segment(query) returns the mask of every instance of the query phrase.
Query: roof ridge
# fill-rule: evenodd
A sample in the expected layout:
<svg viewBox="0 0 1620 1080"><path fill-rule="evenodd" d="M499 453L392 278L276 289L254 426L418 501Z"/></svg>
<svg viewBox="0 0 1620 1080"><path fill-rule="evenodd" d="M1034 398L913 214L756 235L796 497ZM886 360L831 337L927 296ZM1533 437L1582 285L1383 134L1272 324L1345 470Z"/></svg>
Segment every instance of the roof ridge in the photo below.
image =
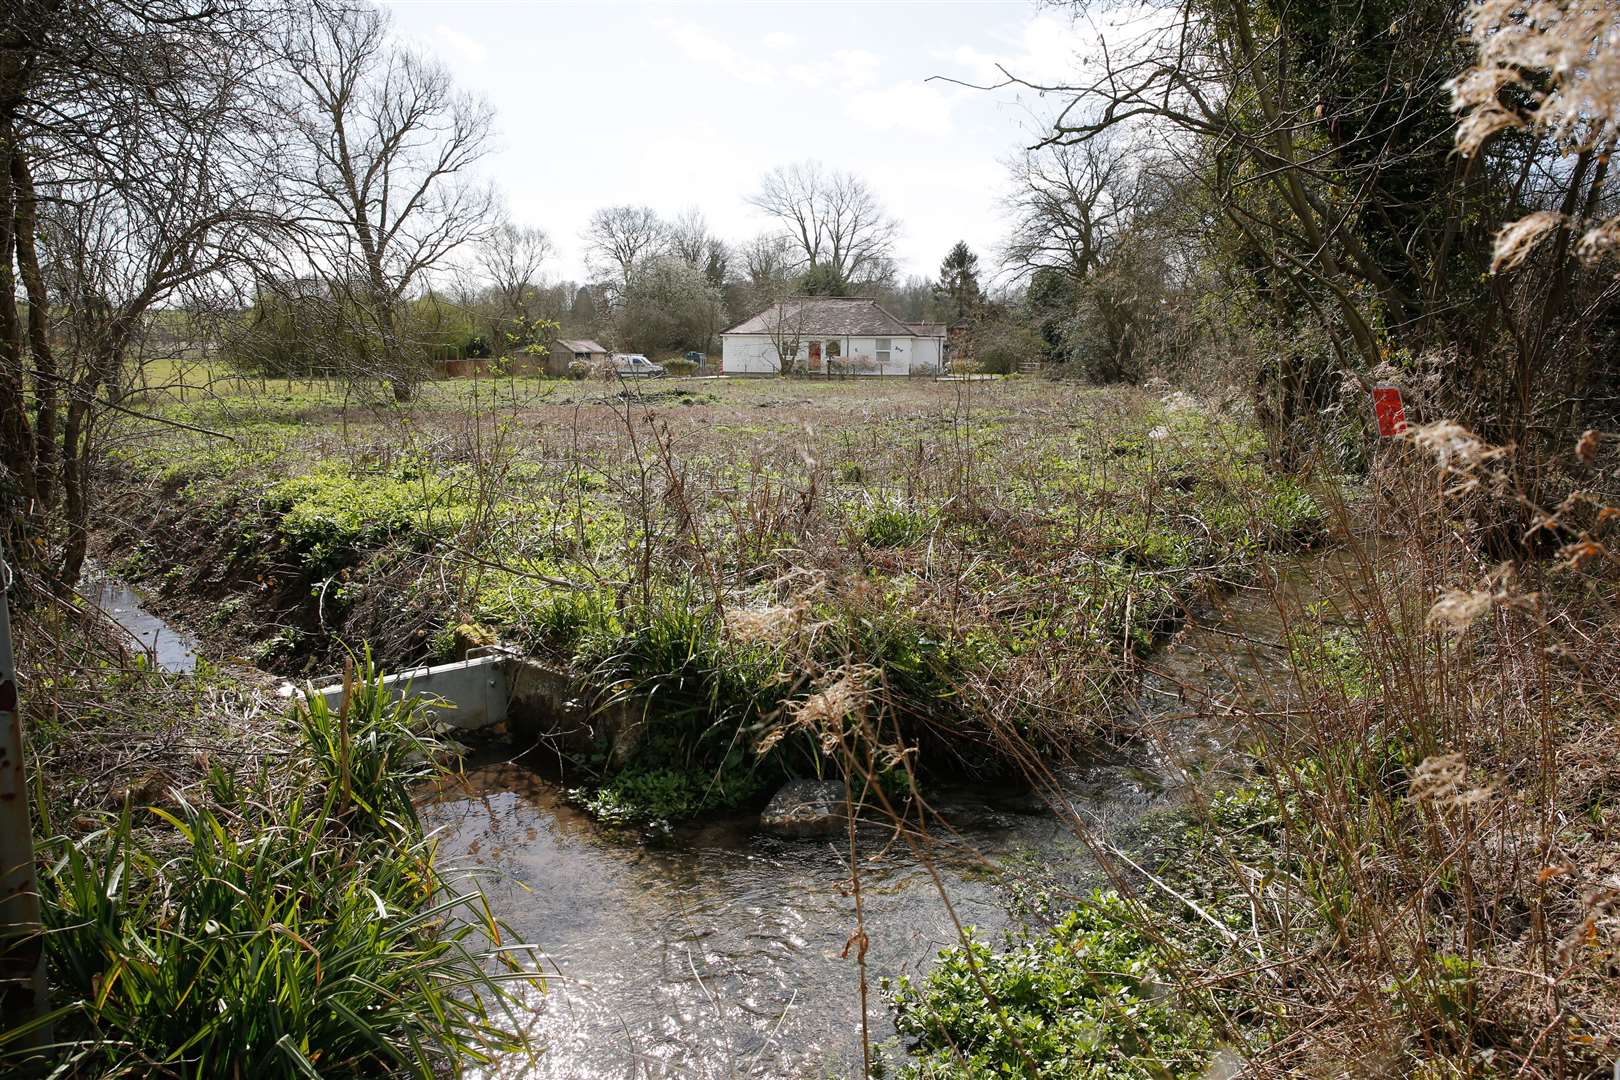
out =
<svg viewBox="0 0 1620 1080"><path fill-rule="evenodd" d="M773 310L782 310L784 319L789 308L795 312L791 319L806 324L800 332L807 335L900 337L917 336L911 325L886 308L877 296L841 297L797 294L783 297L768 304L753 316L724 331L721 335L768 333Z"/></svg>

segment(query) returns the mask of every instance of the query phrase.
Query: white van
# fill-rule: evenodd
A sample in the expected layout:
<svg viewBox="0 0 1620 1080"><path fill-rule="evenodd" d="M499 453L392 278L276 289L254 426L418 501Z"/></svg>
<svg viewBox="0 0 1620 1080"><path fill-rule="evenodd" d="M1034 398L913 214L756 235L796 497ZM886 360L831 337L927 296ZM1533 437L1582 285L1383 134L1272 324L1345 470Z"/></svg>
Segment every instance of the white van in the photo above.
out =
<svg viewBox="0 0 1620 1080"><path fill-rule="evenodd" d="M643 354L615 354L612 359L616 373L622 377L660 377L666 374L665 367L653 363Z"/></svg>

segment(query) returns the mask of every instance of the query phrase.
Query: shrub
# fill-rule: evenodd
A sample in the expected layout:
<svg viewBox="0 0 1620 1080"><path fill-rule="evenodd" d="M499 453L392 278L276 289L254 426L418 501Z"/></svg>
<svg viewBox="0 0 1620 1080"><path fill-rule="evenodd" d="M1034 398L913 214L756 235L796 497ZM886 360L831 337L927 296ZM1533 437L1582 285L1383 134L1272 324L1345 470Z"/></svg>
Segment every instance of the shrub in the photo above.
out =
<svg viewBox="0 0 1620 1080"><path fill-rule="evenodd" d="M1021 313L1012 313L1003 318L976 328L970 345L977 370L984 373L1007 374L1016 371L1023 362L1045 358L1046 343L1037 328Z"/></svg>
<svg viewBox="0 0 1620 1080"><path fill-rule="evenodd" d="M698 371L699 366L697 362L683 357L672 357L662 364L671 376L683 377L692 376Z"/></svg>
<svg viewBox="0 0 1620 1080"><path fill-rule="evenodd" d="M588 378L591 372L591 367L588 362L581 360L573 360L567 366L567 374L569 378L578 381Z"/></svg>
<svg viewBox="0 0 1620 1080"><path fill-rule="evenodd" d="M850 357L832 357L826 362L830 374L841 375L875 374L882 368L874 357L866 356L852 356Z"/></svg>

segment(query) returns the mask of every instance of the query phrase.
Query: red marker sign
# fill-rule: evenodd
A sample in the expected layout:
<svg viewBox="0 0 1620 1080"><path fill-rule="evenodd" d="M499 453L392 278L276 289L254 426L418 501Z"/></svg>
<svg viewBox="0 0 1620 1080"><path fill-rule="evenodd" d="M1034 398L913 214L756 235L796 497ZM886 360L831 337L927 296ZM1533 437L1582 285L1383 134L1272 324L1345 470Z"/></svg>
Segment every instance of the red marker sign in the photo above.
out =
<svg viewBox="0 0 1620 1080"><path fill-rule="evenodd" d="M1383 437L1393 437L1405 433L1407 425L1401 393L1398 387L1387 385L1380 385L1373 388L1373 397L1379 435Z"/></svg>

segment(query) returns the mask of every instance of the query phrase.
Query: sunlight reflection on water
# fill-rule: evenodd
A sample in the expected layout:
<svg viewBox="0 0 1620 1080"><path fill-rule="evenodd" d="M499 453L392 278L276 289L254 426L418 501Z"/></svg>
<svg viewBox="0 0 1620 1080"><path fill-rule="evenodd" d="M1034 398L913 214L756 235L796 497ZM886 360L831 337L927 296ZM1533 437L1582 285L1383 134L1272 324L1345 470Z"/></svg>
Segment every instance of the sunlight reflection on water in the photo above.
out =
<svg viewBox="0 0 1620 1080"><path fill-rule="evenodd" d="M448 865L476 865L502 872L485 886L495 907L519 935L541 947L557 974L537 1008L535 1033L549 1049L529 1068L502 1067L499 1077L785 1077L843 1075L860 1063L861 1009L857 964L842 954L857 926L845 842L785 839L756 833L743 820L714 824L682 834L667 851L611 839L561 800L559 789L518 764L495 764L469 770L463 783L423 810L428 824L445 828L440 857ZM895 1035L877 979L924 971L939 950L958 941L954 922L926 867L889 830L863 829L862 879L869 974L868 1022L875 1042ZM963 842L938 846L934 860L958 920L993 936L1008 924L1005 899L986 863L1026 848L1078 863L1077 843L1050 814L1014 813L990 800L961 796L945 809Z"/></svg>
<svg viewBox="0 0 1620 1080"><path fill-rule="evenodd" d="M519 764L499 762L473 768L423 808L424 822L442 830L441 862L497 870L500 876L483 882L496 912L524 939L540 947L555 970L544 999L535 1003L533 1032L547 1049L536 1062L506 1061L483 1075L509 1080L669 1077L819 1078L860 1075L862 1035L858 970L843 954L856 923L845 840L785 840L756 832L753 818L716 822L680 832L665 849L612 838L564 801L559 787ZM936 792L936 804L959 837L932 850L951 907L941 899L927 867L886 829L864 828L861 842L870 992L866 1014L874 1043L895 1037L878 978L924 972L940 949L958 941L951 914L993 940L1009 925L1005 892L996 882L1029 866L1056 873L1077 894L1104 882L1100 871L1065 821L1014 791ZM1196 701L1228 702L1268 694L1278 701L1290 693L1284 654L1275 648L1284 626L1267 594L1251 589L1235 596L1218 629L1194 629L1156 658L1137 705L1158 722L1159 743L1144 745L1132 760L1064 769L1057 779L1075 812L1115 844L1140 851L1143 815L1178 803L1180 770L1225 767L1238 726L1198 721ZM1306 587L1317 558L1296 564Z"/></svg>

